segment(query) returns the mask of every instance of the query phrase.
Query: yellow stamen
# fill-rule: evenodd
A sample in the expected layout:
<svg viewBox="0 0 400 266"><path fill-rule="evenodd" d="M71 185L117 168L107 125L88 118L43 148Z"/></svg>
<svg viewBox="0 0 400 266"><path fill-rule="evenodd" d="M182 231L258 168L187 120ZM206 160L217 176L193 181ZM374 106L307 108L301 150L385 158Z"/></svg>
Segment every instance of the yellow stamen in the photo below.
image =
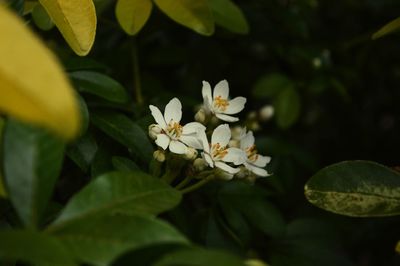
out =
<svg viewBox="0 0 400 266"><path fill-rule="evenodd" d="M173 138L179 138L182 134L182 127L179 123L171 121L168 125L167 130L168 135Z"/></svg>
<svg viewBox="0 0 400 266"><path fill-rule="evenodd" d="M249 160L254 162L255 161L258 159L259 155L256 153L258 153L255 145L254 145L250 146L250 147L246 149L246 153Z"/></svg>
<svg viewBox="0 0 400 266"><path fill-rule="evenodd" d="M225 111L227 107L228 105L229 107L229 103L227 99L222 99L222 98L220 95L214 98L214 106L222 111Z"/></svg>
<svg viewBox="0 0 400 266"><path fill-rule="evenodd" d="M212 145L211 149L212 151L212 157L216 159L223 159L226 155L228 152L226 148L221 146L219 143L215 143L217 144Z"/></svg>

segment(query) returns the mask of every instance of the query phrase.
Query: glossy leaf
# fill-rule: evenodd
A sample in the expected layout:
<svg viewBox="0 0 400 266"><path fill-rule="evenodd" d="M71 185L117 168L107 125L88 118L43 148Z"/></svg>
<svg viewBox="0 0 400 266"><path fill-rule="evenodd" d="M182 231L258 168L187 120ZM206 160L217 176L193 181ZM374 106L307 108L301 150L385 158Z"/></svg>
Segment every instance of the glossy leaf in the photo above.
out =
<svg viewBox="0 0 400 266"><path fill-rule="evenodd" d="M51 29L54 25L53 21L51 19L42 5L38 4L36 5L35 5L32 11L32 18L35 23L41 30L45 30L46 31Z"/></svg>
<svg viewBox="0 0 400 266"><path fill-rule="evenodd" d="M53 191L53 188L60 172L63 159L64 144L60 140L55 138L42 130L23 124L14 120L9 120L6 126L4 136L4 174L10 198L19 216L25 225L29 227L34 227L38 224L40 216L43 212Z"/></svg>
<svg viewBox="0 0 400 266"><path fill-rule="evenodd" d="M143 161L148 162L152 159L153 148L147 136L144 132L139 126L126 116L120 113L112 112L100 112L96 113L92 113L91 119L92 123L117 141L129 148L133 149L140 157Z"/></svg>
<svg viewBox="0 0 400 266"><path fill-rule="evenodd" d="M90 71L76 71L69 74L72 79L76 85L79 91L89 93L103 98L112 102L123 103L127 102L129 98L127 93L124 87L119 83L113 79L101 73Z"/></svg>
<svg viewBox="0 0 400 266"><path fill-rule="evenodd" d="M136 163L125 157L116 156L112 157L112 163L115 169L119 171L129 171L140 170L140 169Z"/></svg>
<svg viewBox="0 0 400 266"><path fill-rule="evenodd" d="M277 95L286 89L290 88L290 89L294 87L294 85L292 81L286 76L282 74L278 73L270 73L272 74L265 75L259 78L253 88L252 92L254 97L261 98L268 98L273 97Z"/></svg>
<svg viewBox="0 0 400 266"><path fill-rule="evenodd" d="M66 152L69 158L77 164L84 172L88 171L98 149L97 143L96 142L94 138L90 135L84 135L75 142L72 144L67 148Z"/></svg>
<svg viewBox="0 0 400 266"><path fill-rule="evenodd" d="M130 172L113 172L102 175L94 180L74 196L68 203L54 223L50 226L50 230L57 229L86 218L99 216L107 214L117 213L132 214L136 213L157 214L172 208L178 204L181 198L181 193L167 185L161 181L140 171Z"/></svg>
<svg viewBox="0 0 400 266"><path fill-rule="evenodd" d="M156 5L169 17L176 22L191 29L200 34L208 36L212 35L214 32L214 20L210 9L207 0L155 0Z"/></svg>
<svg viewBox="0 0 400 266"><path fill-rule="evenodd" d="M380 29L372 35L372 39L377 39L382 37L386 35L394 32L400 30L400 17L398 18L397 18L385 25Z"/></svg>
<svg viewBox="0 0 400 266"><path fill-rule="evenodd" d="M273 103L275 109L276 119L279 127L285 129L293 125L297 120L300 114L301 103L299 94L295 89L288 87L279 93Z"/></svg>
<svg viewBox="0 0 400 266"><path fill-rule="evenodd" d="M125 32L130 35L136 35L143 27L146 23L150 16L152 9L153 5L151 0L118 0L115 12L119 23Z"/></svg>
<svg viewBox="0 0 400 266"><path fill-rule="evenodd" d="M95 7L92 0L39 0L67 42L77 55L84 56L88 54L94 42L96 30L97 21Z"/></svg>
<svg viewBox="0 0 400 266"><path fill-rule="evenodd" d="M249 31L249 26L247 21L243 13L239 7L235 3L230 0L210 0L209 3L211 10L212 10L215 21L216 24L221 26L235 33L242 34L247 34Z"/></svg>
<svg viewBox="0 0 400 266"><path fill-rule="evenodd" d="M66 247L56 238L43 233L17 230L11 231L0 231L0 261L9 260L14 260L23 262L27 262L38 265L70 266L77 265L73 260L71 255Z"/></svg>
<svg viewBox="0 0 400 266"><path fill-rule="evenodd" d="M307 183L305 187L305 194L309 202L323 209L336 213L349 216L362 217L400 215L400 174L382 165L373 162L365 161L346 161L326 167L315 174Z"/></svg>
<svg viewBox="0 0 400 266"><path fill-rule="evenodd" d="M0 5L0 35L3 37L0 43L0 88L0 111L1 111L25 121L41 125L51 129L66 138L72 138L79 132L79 111L77 102L73 94L73 90L69 84L61 69L60 65L51 53L26 27L22 21L4 7Z"/></svg>

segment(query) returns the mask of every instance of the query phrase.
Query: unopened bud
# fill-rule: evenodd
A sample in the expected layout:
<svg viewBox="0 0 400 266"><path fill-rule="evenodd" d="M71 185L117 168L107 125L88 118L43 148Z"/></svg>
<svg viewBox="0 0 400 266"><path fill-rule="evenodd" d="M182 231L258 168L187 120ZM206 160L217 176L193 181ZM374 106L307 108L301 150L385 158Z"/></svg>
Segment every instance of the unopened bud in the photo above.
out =
<svg viewBox="0 0 400 266"><path fill-rule="evenodd" d="M230 180L232 179L234 175L227 172L221 169L217 168L216 167L215 173L215 177L219 179L226 180Z"/></svg>
<svg viewBox="0 0 400 266"><path fill-rule="evenodd" d="M245 167L241 167L239 172L236 175L235 173L235 177L239 178L240 179L246 178L247 177L249 173L247 169Z"/></svg>
<svg viewBox="0 0 400 266"><path fill-rule="evenodd" d="M198 172L202 172L203 171L207 168L208 165L206 161L202 158L198 158L194 160L193 165L194 169Z"/></svg>
<svg viewBox="0 0 400 266"><path fill-rule="evenodd" d="M153 154L153 158L157 161L161 163L165 161L166 158L165 153L164 151L160 150L156 150Z"/></svg>
<svg viewBox="0 0 400 266"><path fill-rule="evenodd" d="M232 139L237 140L241 140L246 134L246 127L245 127L236 126L231 129Z"/></svg>
<svg viewBox="0 0 400 266"><path fill-rule="evenodd" d="M259 123L257 122L259 121L252 121L252 122L248 124L248 126L249 130L256 131L260 130L260 128L261 128Z"/></svg>
<svg viewBox="0 0 400 266"><path fill-rule="evenodd" d="M198 154L197 150L191 147L189 147L186 149L186 153L184 154L184 158L187 160L192 160L196 159Z"/></svg>
<svg viewBox="0 0 400 266"><path fill-rule="evenodd" d="M273 106L270 105L266 105L260 109L259 114L260 120L264 122L267 121L272 118L274 114L274 110Z"/></svg>
<svg viewBox="0 0 400 266"><path fill-rule="evenodd" d="M148 133L150 137L150 138L155 140L158 137L156 136L162 132L162 131L161 127L159 125L155 124L151 124L148 128Z"/></svg>
<svg viewBox="0 0 400 266"><path fill-rule="evenodd" d="M251 120L253 120L257 118L257 113L254 111L252 111L248 113L247 118Z"/></svg>
<svg viewBox="0 0 400 266"><path fill-rule="evenodd" d="M228 146L229 144L229 147L239 148L240 146L240 141L235 139L231 139L233 140L230 140Z"/></svg>
<svg viewBox="0 0 400 266"><path fill-rule="evenodd" d="M195 121L199 122L200 123L204 124L206 119L206 113L204 109L202 108L200 108L198 112L195 115Z"/></svg>

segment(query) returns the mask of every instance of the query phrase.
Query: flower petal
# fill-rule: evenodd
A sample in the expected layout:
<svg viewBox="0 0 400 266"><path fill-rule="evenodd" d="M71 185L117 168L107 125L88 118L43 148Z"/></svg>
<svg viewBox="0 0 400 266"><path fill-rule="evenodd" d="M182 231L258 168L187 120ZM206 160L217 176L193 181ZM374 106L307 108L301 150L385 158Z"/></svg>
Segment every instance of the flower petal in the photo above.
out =
<svg viewBox="0 0 400 266"><path fill-rule="evenodd" d="M182 135L179 139L185 144L190 147L201 150L203 147L202 143L197 136L198 135Z"/></svg>
<svg viewBox="0 0 400 266"><path fill-rule="evenodd" d="M168 146L170 143L170 138L165 134L158 134L157 136L157 140L156 138L155 143L163 149L166 150Z"/></svg>
<svg viewBox="0 0 400 266"><path fill-rule="evenodd" d="M227 151L228 153L224 156L222 160L226 162L231 162L237 165L243 164L247 159L247 155L246 154L243 150L237 148L231 147L233 148L228 148Z"/></svg>
<svg viewBox="0 0 400 266"><path fill-rule="evenodd" d="M200 130L206 131L206 127L200 123L196 122L190 122L183 126L182 131L182 133L186 135L187 134L195 133Z"/></svg>
<svg viewBox="0 0 400 266"><path fill-rule="evenodd" d="M213 132L211 140L211 144L213 145L217 143L218 143L223 147L227 146L231 138L231 131L228 124L221 124L223 125L219 125Z"/></svg>
<svg viewBox="0 0 400 266"><path fill-rule="evenodd" d="M214 163L210 155L206 153L202 152L201 154L202 156L209 166L213 168L214 167Z"/></svg>
<svg viewBox="0 0 400 266"><path fill-rule="evenodd" d="M213 99L214 99L219 96L221 96L222 99L228 99L229 93L229 86L227 80L222 80L215 86L214 90Z"/></svg>
<svg viewBox="0 0 400 266"><path fill-rule="evenodd" d="M161 128L165 130L166 128L166 123L162 114L160 110L156 106L150 105L149 106L151 113L156 122Z"/></svg>
<svg viewBox="0 0 400 266"><path fill-rule="evenodd" d="M245 150L253 146L255 142L255 139L252 131L249 131L241 140L240 144L240 148L243 150Z"/></svg>
<svg viewBox="0 0 400 266"><path fill-rule="evenodd" d="M166 105L164 114L165 120L166 123L168 124L172 121L179 123L182 117L182 107L181 103L178 98L174 98Z"/></svg>
<svg viewBox="0 0 400 266"><path fill-rule="evenodd" d="M203 85L202 90L202 94L205 108L209 111L211 110L212 100L212 90L210 85L207 81L203 81L202 83Z"/></svg>
<svg viewBox="0 0 400 266"><path fill-rule="evenodd" d="M239 118L235 117L234 117L220 113L216 113L215 115L217 115L215 116L221 120L228 122L235 122L239 121Z"/></svg>
<svg viewBox="0 0 400 266"><path fill-rule="evenodd" d="M256 161L252 162L251 163L256 166L259 167L264 167L271 161L271 157L267 156L263 156L258 154L257 157Z"/></svg>
<svg viewBox="0 0 400 266"><path fill-rule="evenodd" d="M198 132L197 136L199 140L200 140L204 151L209 154L210 152L210 146L205 131L202 131Z"/></svg>
<svg viewBox="0 0 400 266"><path fill-rule="evenodd" d="M215 166L231 174L235 174L239 172L240 170L240 168L234 168L222 162L215 162Z"/></svg>
<svg viewBox="0 0 400 266"><path fill-rule="evenodd" d="M224 112L226 114L234 114L238 113L244 109L244 106L247 100L243 97L237 97L229 101L229 104Z"/></svg>
<svg viewBox="0 0 400 266"><path fill-rule="evenodd" d="M169 143L169 148L172 153L181 154L185 154L187 150L187 146L184 144L180 142L175 140L171 140L170 145Z"/></svg>
<svg viewBox="0 0 400 266"><path fill-rule="evenodd" d="M255 175L264 177L269 176L268 172L264 169L257 167L247 163L245 163L245 167L249 170L255 174Z"/></svg>

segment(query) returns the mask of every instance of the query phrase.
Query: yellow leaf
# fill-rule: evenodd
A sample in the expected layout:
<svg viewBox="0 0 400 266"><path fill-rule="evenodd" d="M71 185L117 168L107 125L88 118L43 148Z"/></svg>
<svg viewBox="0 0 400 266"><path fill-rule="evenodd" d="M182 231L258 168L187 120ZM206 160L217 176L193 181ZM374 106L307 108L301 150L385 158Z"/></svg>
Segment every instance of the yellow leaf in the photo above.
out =
<svg viewBox="0 0 400 266"><path fill-rule="evenodd" d="M88 54L94 42L97 22L96 13L94 4L92 0L39 0L50 16L55 24L62 34L69 45L77 55L84 56Z"/></svg>
<svg viewBox="0 0 400 266"><path fill-rule="evenodd" d="M72 138L78 133L80 124L79 109L73 90L56 59L50 51L28 29L18 17L4 7L0 5L0 34L1 38L0 45L0 112L6 113L24 121L47 127L65 138Z"/></svg>
<svg viewBox="0 0 400 266"><path fill-rule="evenodd" d="M398 17L398 18L390 22L385 25L372 35L372 39L376 39L381 38L381 37L396 31L400 30L400 17Z"/></svg>
<svg viewBox="0 0 400 266"><path fill-rule="evenodd" d="M152 9L153 5L150 0L118 0L115 12L119 23L125 32L130 35L134 35L138 33L142 28L145 24L150 16Z"/></svg>

